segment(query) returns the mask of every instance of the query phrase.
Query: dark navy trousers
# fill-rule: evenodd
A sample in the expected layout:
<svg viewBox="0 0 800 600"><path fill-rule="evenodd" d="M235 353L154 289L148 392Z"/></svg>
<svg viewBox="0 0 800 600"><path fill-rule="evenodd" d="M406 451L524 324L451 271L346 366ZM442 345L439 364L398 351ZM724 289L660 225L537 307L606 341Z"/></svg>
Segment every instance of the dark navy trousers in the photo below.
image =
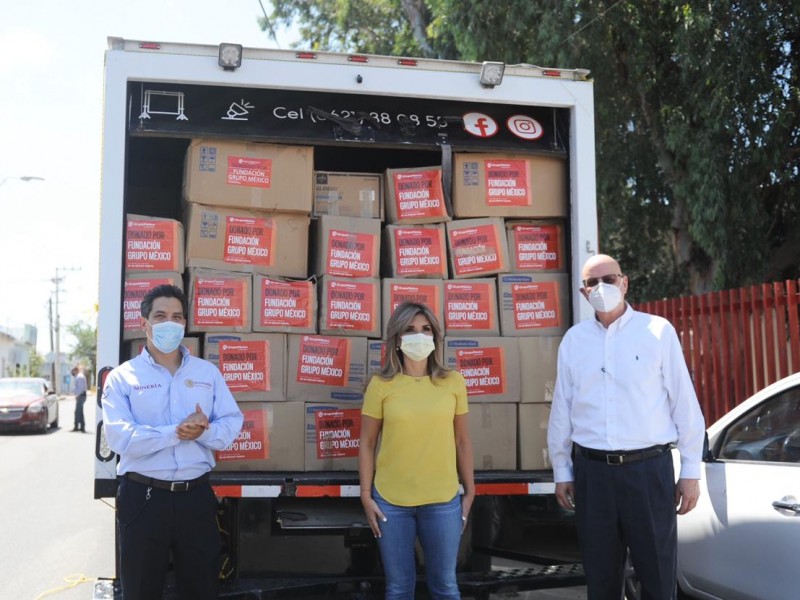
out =
<svg viewBox="0 0 800 600"><path fill-rule="evenodd" d="M206 483L188 492L174 492L152 487L121 477L117 497L117 520L119 531L122 594L123 600L156 600L162 597L170 562L171 551L175 580L179 598L186 600L216 600L218 596L222 544L216 519L216 500L211 486Z"/></svg>
<svg viewBox="0 0 800 600"><path fill-rule="evenodd" d="M622 582L626 551L630 549L632 562L641 586L642 600L672 600L675 596L676 582L677 526L674 500L675 488L674 470L671 453L667 451L655 457L624 465L611 465L573 453L576 514L578 532L588 590L588 600L616 600L622 597Z"/></svg>

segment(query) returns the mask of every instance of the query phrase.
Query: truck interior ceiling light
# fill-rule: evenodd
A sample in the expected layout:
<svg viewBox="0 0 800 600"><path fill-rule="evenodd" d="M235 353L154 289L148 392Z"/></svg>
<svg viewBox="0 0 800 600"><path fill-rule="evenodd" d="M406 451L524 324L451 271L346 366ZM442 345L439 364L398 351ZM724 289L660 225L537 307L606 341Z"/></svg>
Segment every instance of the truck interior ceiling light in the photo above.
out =
<svg viewBox="0 0 800 600"><path fill-rule="evenodd" d="M242 45L238 44L222 43L219 46L218 65L227 71L232 71L241 66L242 60Z"/></svg>
<svg viewBox="0 0 800 600"><path fill-rule="evenodd" d="M504 75L505 63L500 62L483 61L480 76L480 83L483 87L492 88L501 84Z"/></svg>

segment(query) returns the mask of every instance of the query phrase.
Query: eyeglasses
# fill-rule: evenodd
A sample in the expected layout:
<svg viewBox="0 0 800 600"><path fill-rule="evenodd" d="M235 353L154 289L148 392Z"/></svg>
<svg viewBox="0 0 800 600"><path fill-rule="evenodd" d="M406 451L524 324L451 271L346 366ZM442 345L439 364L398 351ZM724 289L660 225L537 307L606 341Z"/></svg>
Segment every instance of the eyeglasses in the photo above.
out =
<svg viewBox="0 0 800 600"><path fill-rule="evenodd" d="M618 274L610 274L604 275L600 277L592 277L582 280L584 288L592 288L598 285L599 282L601 281L606 284L613 285L617 285L618 279L624 277L624 275L620 273Z"/></svg>

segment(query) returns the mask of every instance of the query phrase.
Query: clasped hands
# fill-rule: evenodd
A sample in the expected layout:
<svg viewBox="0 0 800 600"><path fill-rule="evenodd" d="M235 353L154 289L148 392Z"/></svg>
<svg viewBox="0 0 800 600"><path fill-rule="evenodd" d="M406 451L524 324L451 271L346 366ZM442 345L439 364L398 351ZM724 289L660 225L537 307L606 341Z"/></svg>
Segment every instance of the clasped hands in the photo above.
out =
<svg viewBox="0 0 800 600"><path fill-rule="evenodd" d="M180 422L176 428L176 432L179 439L189 441L197 439L202 433L210 427L210 424L207 415L204 414L198 402L195 412L190 414Z"/></svg>

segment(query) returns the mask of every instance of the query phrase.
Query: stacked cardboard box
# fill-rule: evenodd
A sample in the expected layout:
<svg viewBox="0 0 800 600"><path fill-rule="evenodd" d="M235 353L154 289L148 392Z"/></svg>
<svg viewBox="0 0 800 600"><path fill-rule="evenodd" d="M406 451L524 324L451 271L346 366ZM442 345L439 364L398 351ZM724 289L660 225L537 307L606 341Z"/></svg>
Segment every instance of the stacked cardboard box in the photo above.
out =
<svg viewBox="0 0 800 600"><path fill-rule="evenodd" d="M194 140L187 150L183 186L183 222L129 214L126 262L125 338L138 342L133 317L145 288L162 281L184 286L191 303L187 331L203 337L187 338L194 352L218 363L246 416L240 439L218 455L219 470L355 470L363 389L385 362L387 321L398 304L407 300L428 304L439 318L444 333L443 356L447 366L460 370L467 380L476 469L549 468L546 453L546 418L553 395L557 347L570 322L570 282L565 227L568 214L566 161L559 157L518 154L454 154L452 191L445 189L439 164L397 169L389 165L383 173L315 171L313 147L212 140Z"/></svg>

